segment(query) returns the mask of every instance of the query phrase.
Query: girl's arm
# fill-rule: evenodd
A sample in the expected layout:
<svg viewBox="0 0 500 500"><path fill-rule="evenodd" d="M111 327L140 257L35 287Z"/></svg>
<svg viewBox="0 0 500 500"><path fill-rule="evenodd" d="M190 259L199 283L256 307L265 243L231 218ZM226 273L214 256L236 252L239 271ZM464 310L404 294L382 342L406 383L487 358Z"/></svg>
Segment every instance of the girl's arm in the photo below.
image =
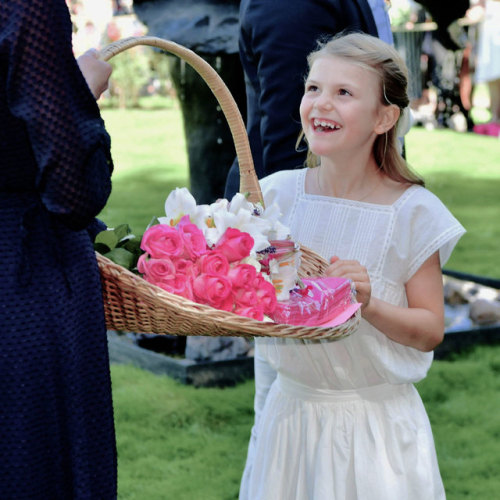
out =
<svg viewBox="0 0 500 500"><path fill-rule="evenodd" d="M334 256L326 272L327 276L336 276L352 279L356 287L358 301L362 303L362 315L367 321L394 341L404 345L410 346L422 351L431 351L442 342L444 335L444 307L442 277L438 251L428 258L406 284L406 291L408 307L395 306L375 297L371 297L371 284L366 268L356 261L340 260Z"/></svg>

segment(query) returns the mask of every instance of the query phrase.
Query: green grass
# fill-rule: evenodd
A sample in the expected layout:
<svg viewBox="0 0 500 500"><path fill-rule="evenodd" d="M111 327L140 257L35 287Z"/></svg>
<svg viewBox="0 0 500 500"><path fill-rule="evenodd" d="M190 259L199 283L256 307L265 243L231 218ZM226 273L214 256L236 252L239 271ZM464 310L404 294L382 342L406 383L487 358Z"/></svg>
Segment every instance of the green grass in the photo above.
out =
<svg viewBox="0 0 500 500"><path fill-rule="evenodd" d="M200 389L181 385L166 377L160 377L130 366L112 366L114 404L119 464L119 499L141 500L187 499L219 500L236 498L248 440L248 433L253 417L252 400L253 382L248 382L237 387L223 390L210 388Z"/></svg>
<svg viewBox="0 0 500 500"><path fill-rule="evenodd" d="M157 376L129 366L113 365L112 371L119 467L119 498L130 500L227 500L236 498L241 474L244 464L249 433L253 419L253 381L248 381L235 387L222 389L197 389L179 384L166 377ZM450 361L435 361L426 379L417 385L432 424L441 472L449 500L481 500L495 498L500 487L500 420L498 416L500 412L500 345L477 348Z"/></svg>
<svg viewBox="0 0 500 500"><path fill-rule="evenodd" d="M428 412L434 434L440 467L448 500L479 500L497 498L500 487L500 477L497 473L500 469L500 397L500 346L480 346L470 353L461 355L450 361L435 361L427 378L416 385Z"/></svg>
<svg viewBox="0 0 500 500"><path fill-rule="evenodd" d="M464 272L500 278L500 267L497 263L500 255L500 195L500 141L494 138L472 134L457 133L450 130L439 130L429 131L414 127L407 136L406 145L408 162L425 178L427 187L439 197L466 228L467 232L459 242L446 267Z"/></svg>
<svg viewBox="0 0 500 500"><path fill-rule="evenodd" d="M186 146L183 131L182 115L176 106L152 111L138 110L103 110L103 117L112 139L112 152L115 166L112 193L107 205L99 217L111 227L123 223L128 223L137 234L142 234L152 217L164 215L164 202L169 192L175 188L189 185Z"/></svg>
<svg viewBox="0 0 500 500"><path fill-rule="evenodd" d="M225 389L195 389L129 366L112 365L112 372L119 468L119 499L130 500L227 500L236 499L253 415L253 380ZM500 436L500 346L479 347L450 361L435 361L427 378L418 385L432 423L440 465L449 500L482 500L496 497L500 488L500 448L498 444ZM500 141L491 138L442 130L411 129L406 141L408 161L426 178L428 188L436 193L469 231L459 243L447 267L469 273L500 277L499 255L500 239L500 207L498 201L500 189ZM137 233L141 233L153 215L162 215L164 201L170 190L189 183L181 114L174 106L161 110L104 111L103 115L112 138L115 167L112 196L100 217L111 226L128 222Z"/></svg>

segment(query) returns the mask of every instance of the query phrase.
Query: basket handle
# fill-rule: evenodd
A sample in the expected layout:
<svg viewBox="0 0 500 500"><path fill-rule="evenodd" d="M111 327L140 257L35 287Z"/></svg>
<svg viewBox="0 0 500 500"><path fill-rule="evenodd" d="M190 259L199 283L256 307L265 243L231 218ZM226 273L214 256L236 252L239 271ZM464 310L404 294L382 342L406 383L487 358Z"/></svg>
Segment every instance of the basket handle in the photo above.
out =
<svg viewBox="0 0 500 500"><path fill-rule="evenodd" d="M240 178L240 192L249 194L249 201L264 203L254 166L246 130L242 117L232 95L224 82L215 70L203 59L191 50L174 42L151 36L125 38L111 43L101 50L101 59L107 61L116 55L132 47L143 45L155 47L178 56L189 64L204 80L211 90L220 105L229 126L233 139L239 164Z"/></svg>

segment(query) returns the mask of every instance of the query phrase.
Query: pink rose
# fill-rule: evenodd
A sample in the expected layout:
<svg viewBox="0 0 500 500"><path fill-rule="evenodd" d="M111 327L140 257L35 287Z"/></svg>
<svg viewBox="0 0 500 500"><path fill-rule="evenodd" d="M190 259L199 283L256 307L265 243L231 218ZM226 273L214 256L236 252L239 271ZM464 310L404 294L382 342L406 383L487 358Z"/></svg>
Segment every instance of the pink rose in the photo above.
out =
<svg viewBox="0 0 500 500"><path fill-rule="evenodd" d="M263 307L264 314L268 315L272 313L276 307L277 302L276 291L274 285L266 280L260 275L258 275L256 281L255 279L256 292L258 303Z"/></svg>
<svg viewBox="0 0 500 500"><path fill-rule="evenodd" d="M205 274L201 274L193 280L193 292L198 302L207 304L218 309L230 311L233 307L232 288L230 281L226 278L222 276L213 276Z"/></svg>
<svg viewBox="0 0 500 500"><path fill-rule="evenodd" d="M193 301L195 300L194 298L192 282L192 278L188 276L179 274L172 279L158 282L155 284L168 292L181 296Z"/></svg>
<svg viewBox="0 0 500 500"><path fill-rule="evenodd" d="M202 231L194 224L190 222L189 216L186 215L182 217L177 226L183 240L185 249L190 257L194 260L207 252L208 249L206 241Z"/></svg>
<svg viewBox="0 0 500 500"><path fill-rule="evenodd" d="M145 279L153 283L156 283L161 281L170 280L174 278L176 274L175 267L171 259L167 257L161 259L149 258L140 260L146 255L142 255L138 262L138 270L144 274Z"/></svg>
<svg viewBox="0 0 500 500"><path fill-rule="evenodd" d="M236 307L254 306L258 301L257 295L255 289L250 289L240 288L234 289L233 287L233 294L234 300Z"/></svg>
<svg viewBox="0 0 500 500"><path fill-rule="evenodd" d="M215 249L223 253L228 258L229 262L239 261L244 258L250 255L250 253L254 245L254 239L247 233L242 232L235 228L227 228L225 232L215 246Z"/></svg>
<svg viewBox="0 0 500 500"><path fill-rule="evenodd" d="M219 252L215 251L210 251L198 258L197 264L201 273L216 276L226 276L229 271L229 263L227 257L223 254Z"/></svg>
<svg viewBox="0 0 500 500"><path fill-rule="evenodd" d="M145 271L146 267L146 262L149 257L149 255L147 254L142 254L139 258L137 262L137 268L139 272L139 273L143 274L147 271Z"/></svg>
<svg viewBox="0 0 500 500"><path fill-rule="evenodd" d="M158 224L147 229L143 236L141 243L141 249L148 253L152 258L173 257L181 257L184 253L184 244L182 236L179 233L177 229L164 224Z"/></svg>
<svg viewBox="0 0 500 500"><path fill-rule="evenodd" d="M181 275L187 276L193 279L198 273L195 263L191 260L187 259L176 259L172 261L176 270L176 274Z"/></svg>
<svg viewBox="0 0 500 500"><path fill-rule="evenodd" d="M258 306L254 307L237 307L234 311L236 314L247 317L253 319L261 321L264 319L264 313L262 307Z"/></svg>
<svg viewBox="0 0 500 500"><path fill-rule="evenodd" d="M249 264L238 264L232 267L231 267L228 273L228 277L233 285L233 287L237 287L246 289L254 287L254 282L256 278L257 274L255 267Z"/></svg>

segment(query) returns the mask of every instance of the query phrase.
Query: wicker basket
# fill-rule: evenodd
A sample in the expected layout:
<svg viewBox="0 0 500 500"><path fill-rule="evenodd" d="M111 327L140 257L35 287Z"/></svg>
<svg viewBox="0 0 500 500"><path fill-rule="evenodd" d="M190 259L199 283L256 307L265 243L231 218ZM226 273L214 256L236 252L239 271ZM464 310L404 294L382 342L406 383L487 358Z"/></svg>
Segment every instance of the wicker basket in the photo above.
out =
<svg viewBox="0 0 500 500"><path fill-rule="evenodd" d="M101 255L97 254L101 276L107 329L146 333L188 335L229 336L261 336L286 338L337 339L351 334L356 328L360 319L359 309L351 319L336 327L329 328L286 325L269 322L265 323L200 304L167 292L145 280ZM230 128L234 142L240 170L240 192L249 193L249 199L254 202L263 200L254 167L245 126L235 101L225 84L214 69L204 60L190 50L173 42L154 37L131 37L114 42L103 49L100 56L105 61L125 50L138 45L146 45L159 48L183 59L197 71L213 92L224 114ZM302 247L302 263L299 273L302 277L322 275L327 264L324 259L309 249Z"/></svg>

